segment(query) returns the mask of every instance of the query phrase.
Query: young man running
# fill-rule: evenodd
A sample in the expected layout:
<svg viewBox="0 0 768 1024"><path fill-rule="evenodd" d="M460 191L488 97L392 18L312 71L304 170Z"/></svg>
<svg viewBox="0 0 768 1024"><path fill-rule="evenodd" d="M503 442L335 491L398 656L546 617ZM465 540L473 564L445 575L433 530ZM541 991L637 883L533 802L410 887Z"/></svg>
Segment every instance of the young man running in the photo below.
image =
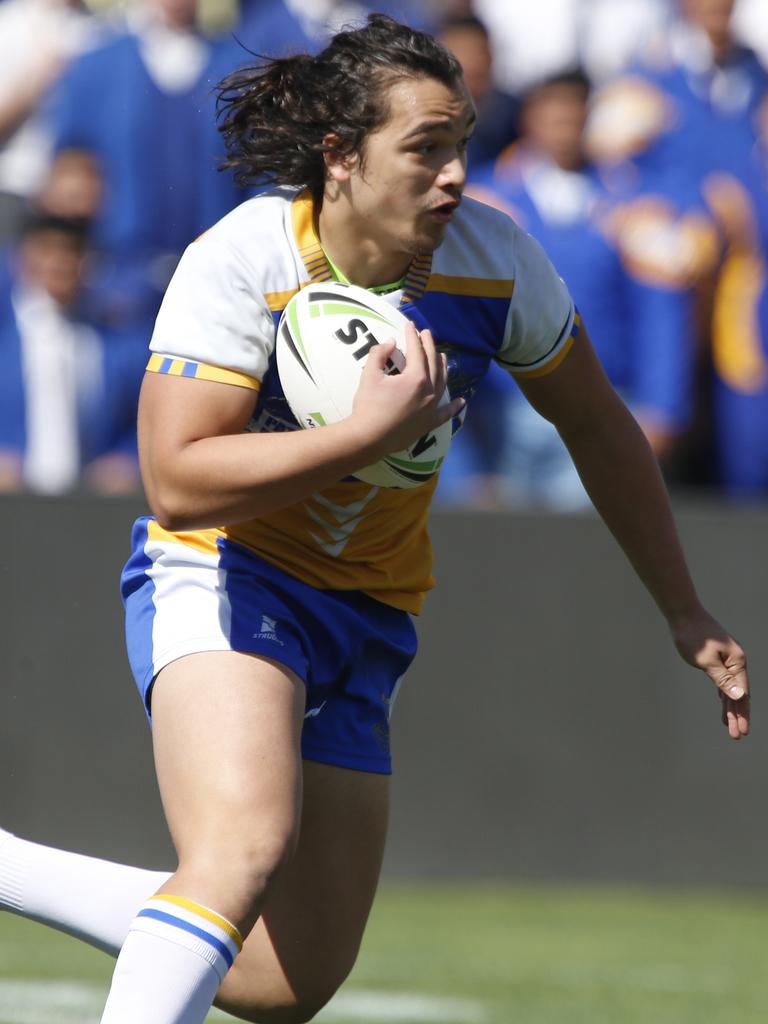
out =
<svg viewBox="0 0 768 1024"><path fill-rule="evenodd" d="M412 615L432 584L426 518L434 482L406 491L378 489L355 479L355 471L408 444L447 418L459 418L476 382L494 358L516 375L529 400L559 427L594 502L663 612L682 656L707 672L722 692L725 723L734 739L747 732L747 686L742 649L702 608L685 567L658 470L642 434L605 379L567 292L538 246L503 214L461 197L474 112L456 61L429 37L378 15L357 31L339 33L319 57L298 56L239 73L225 83L222 99L231 164L249 179L274 178L279 188L242 205L189 247L171 284L155 330L141 401L139 430L144 481L154 516L138 522L124 581L130 659L152 723L158 781L180 864L171 876L100 863L7 837L0 850L5 905L120 952L102 1024L201 1024L213 1000L245 1021L308 1021L334 993L353 965L377 883L386 827L388 790L388 713L394 688L416 652ZM337 277L385 293L413 319L404 373L386 375L387 344L371 351L350 419L308 432L294 428L273 365L275 322L291 296L307 282ZM438 407L447 384L452 402Z"/></svg>

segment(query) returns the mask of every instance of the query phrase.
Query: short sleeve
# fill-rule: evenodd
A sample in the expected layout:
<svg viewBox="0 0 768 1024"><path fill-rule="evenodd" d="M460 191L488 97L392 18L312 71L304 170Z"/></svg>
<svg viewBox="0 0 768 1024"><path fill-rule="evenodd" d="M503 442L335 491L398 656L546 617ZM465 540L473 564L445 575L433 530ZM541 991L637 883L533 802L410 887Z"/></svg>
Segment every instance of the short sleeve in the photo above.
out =
<svg viewBox="0 0 768 1024"><path fill-rule="evenodd" d="M233 246L205 235L187 248L169 285L158 315L150 347L153 354L147 369L156 371L196 377L257 388L266 373L269 358L274 346L274 322L266 299L258 286L257 273Z"/></svg>
<svg viewBox="0 0 768 1024"><path fill-rule="evenodd" d="M555 368L566 354L572 342L575 320L574 306L565 284L558 275L538 242L518 228L515 249L515 282L506 324L504 342L496 357L498 364L516 376L535 376L544 374Z"/></svg>

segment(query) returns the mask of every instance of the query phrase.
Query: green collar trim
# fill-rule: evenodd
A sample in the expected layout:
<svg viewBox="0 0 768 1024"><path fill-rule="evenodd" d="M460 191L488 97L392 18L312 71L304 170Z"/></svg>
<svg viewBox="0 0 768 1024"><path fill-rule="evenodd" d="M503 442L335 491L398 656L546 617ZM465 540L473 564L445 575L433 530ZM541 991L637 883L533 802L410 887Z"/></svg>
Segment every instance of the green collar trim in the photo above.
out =
<svg viewBox="0 0 768 1024"><path fill-rule="evenodd" d="M370 286L367 290L377 294L385 294L402 288L406 276L395 282L378 286ZM327 252L323 251L326 259L334 275L335 279L344 284L353 284L334 263L331 259Z"/></svg>

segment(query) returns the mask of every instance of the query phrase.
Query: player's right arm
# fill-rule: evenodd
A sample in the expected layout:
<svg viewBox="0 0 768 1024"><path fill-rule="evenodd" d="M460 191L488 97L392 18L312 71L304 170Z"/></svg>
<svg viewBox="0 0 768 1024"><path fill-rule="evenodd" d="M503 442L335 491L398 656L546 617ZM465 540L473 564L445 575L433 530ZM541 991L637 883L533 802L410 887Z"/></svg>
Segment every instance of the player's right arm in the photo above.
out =
<svg viewBox="0 0 768 1024"><path fill-rule="evenodd" d="M151 509L162 526L175 531L225 526L267 515L300 501L392 452L403 448L456 413L455 402L437 410L445 386L445 368L427 331L420 337L415 330L407 337L406 368L400 375L388 376L384 369L391 347L383 345L370 351L351 416L343 422L313 429L282 432L246 432L275 346L274 317L263 288L271 272L270 231L282 232L282 208L267 201L259 208L246 204L187 248L167 290L157 319L150 347L153 353L142 389L139 411L139 444L142 475ZM252 236L256 230L263 244L254 245Z"/></svg>
<svg viewBox="0 0 768 1024"><path fill-rule="evenodd" d="M365 366L350 418L321 428L274 433L244 433L254 409L255 391L231 384L156 373L146 373L139 406L139 446L143 481L151 509L163 527L178 531L227 525L259 517L288 506L380 459L383 455L403 448L461 411L461 399L437 408L446 384L445 360L437 354L431 334L410 328L407 333L406 367L400 375L388 375L384 368L393 346L386 344L372 349Z"/></svg>

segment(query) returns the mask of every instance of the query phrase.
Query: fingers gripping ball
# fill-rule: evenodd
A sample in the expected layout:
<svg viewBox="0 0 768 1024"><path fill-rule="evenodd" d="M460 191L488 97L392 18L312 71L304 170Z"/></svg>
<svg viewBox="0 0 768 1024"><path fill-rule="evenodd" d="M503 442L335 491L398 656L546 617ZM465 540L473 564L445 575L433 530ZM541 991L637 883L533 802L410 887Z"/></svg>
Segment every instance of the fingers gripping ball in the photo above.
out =
<svg viewBox="0 0 768 1024"><path fill-rule="evenodd" d="M383 298L356 286L332 282L309 284L290 300L283 313L278 327L276 343L277 368L284 394L295 417L302 427L307 428L338 422L352 414L353 401L368 354L375 345L394 340L398 348L393 352L390 372L398 373L404 365L406 316ZM437 473L446 455L451 440L452 426L449 421L419 439L407 449L390 454L378 462L357 472L356 476L367 483L388 488L410 488L426 482ZM440 404L446 404L451 400L446 389Z"/></svg>

